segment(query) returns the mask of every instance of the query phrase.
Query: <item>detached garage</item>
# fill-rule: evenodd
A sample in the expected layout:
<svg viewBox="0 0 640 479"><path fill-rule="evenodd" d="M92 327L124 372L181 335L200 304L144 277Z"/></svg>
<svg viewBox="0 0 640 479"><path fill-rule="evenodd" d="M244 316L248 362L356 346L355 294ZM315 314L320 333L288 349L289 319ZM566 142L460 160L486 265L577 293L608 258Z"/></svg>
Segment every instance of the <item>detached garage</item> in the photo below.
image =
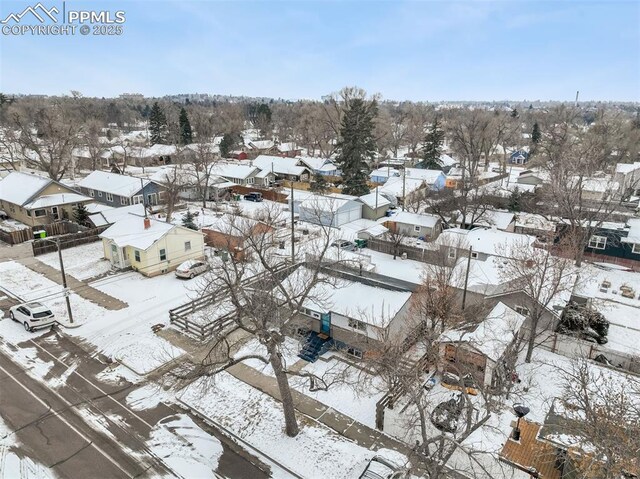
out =
<svg viewBox="0 0 640 479"><path fill-rule="evenodd" d="M339 198L328 196L311 196L300 203L299 210L299 219L310 223L328 226L338 227L345 224L362 218L362 204L354 199Z"/></svg>

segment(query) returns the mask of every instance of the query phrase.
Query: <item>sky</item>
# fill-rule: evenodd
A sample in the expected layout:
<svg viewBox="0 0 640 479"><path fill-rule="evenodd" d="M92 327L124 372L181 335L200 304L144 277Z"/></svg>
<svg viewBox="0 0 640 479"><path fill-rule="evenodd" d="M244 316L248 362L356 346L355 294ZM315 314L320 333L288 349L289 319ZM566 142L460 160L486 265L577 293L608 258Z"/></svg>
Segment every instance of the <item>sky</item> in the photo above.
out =
<svg viewBox="0 0 640 479"><path fill-rule="evenodd" d="M122 35L0 35L0 91L6 93L64 95L75 89L86 96L110 97L125 93L141 93L148 96L185 93L206 93L296 99L318 99L345 86L358 86L391 100L436 101L484 100L573 101L578 89L581 100L640 101L640 1L592 1L570 0L540 1L503 0L429 1L307 0L285 1L235 1L67 0L64 10L125 11ZM0 0L0 17L21 12L33 2ZM46 9L56 5L62 12L62 0L41 0Z"/></svg>

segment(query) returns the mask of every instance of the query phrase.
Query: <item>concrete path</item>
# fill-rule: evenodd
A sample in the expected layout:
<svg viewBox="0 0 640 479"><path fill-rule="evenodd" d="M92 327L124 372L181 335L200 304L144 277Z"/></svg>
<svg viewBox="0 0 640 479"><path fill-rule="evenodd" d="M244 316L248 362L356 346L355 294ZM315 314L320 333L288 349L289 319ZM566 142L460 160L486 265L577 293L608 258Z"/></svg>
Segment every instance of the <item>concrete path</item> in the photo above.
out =
<svg viewBox="0 0 640 479"><path fill-rule="evenodd" d="M66 276L68 288L78 295L108 310L119 310L128 307L128 304L118 299L104 293L92 287L88 283L79 280L67 274ZM17 261L33 271L41 274L50 280L62 285L62 279L60 271L39 261L35 257L17 259Z"/></svg>

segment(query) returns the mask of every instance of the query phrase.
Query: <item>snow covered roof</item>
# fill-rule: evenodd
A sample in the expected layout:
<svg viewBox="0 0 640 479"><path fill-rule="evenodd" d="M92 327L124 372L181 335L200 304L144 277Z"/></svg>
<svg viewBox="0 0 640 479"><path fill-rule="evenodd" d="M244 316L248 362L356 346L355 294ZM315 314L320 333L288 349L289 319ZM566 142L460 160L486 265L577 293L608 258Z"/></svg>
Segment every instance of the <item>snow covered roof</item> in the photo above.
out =
<svg viewBox="0 0 640 479"><path fill-rule="evenodd" d="M627 221L627 225L629 226L629 232L627 236L621 239L622 242L629 243L633 243L640 244L640 218L632 218Z"/></svg>
<svg viewBox="0 0 640 479"><path fill-rule="evenodd" d="M337 166L333 162L332 160L327 158L311 157L298 157L297 160L299 165L301 163L306 166L315 171L333 171L337 170Z"/></svg>
<svg viewBox="0 0 640 479"><path fill-rule="evenodd" d="M520 329L526 318L500 301L491 311L487 316L472 332L457 330L446 332L440 337L440 341L447 342L464 342L468 343L494 361L499 360L512 342Z"/></svg>
<svg viewBox="0 0 640 479"><path fill-rule="evenodd" d="M505 230L513 222L515 218L515 214L513 212L494 210L486 210L478 220L473 224L477 225L488 226L493 226L501 230Z"/></svg>
<svg viewBox="0 0 640 479"><path fill-rule="evenodd" d="M385 178L396 177L400 176L400 174L399 170L391 168L386 167L382 167L374 170L370 173L370 177L380 177Z"/></svg>
<svg viewBox="0 0 640 479"><path fill-rule="evenodd" d="M444 176L444 173L440 170L435 170L416 168L405 168L407 178L423 180L430 185L434 184L439 177Z"/></svg>
<svg viewBox="0 0 640 479"><path fill-rule="evenodd" d="M89 215L90 221L97 227L115 223L130 213L144 217L145 209L143 204L138 204L115 208L111 207L107 207L107 209Z"/></svg>
<svg viewBox="0 0 640 479"><path fill-rule="evenodd" d="M640 169L640 162L635 162L633 163L617 163L616 168L615 173L627 174L635 171L639 169Z"/></svg>
<svg viewBox="0 0 640 479"><path fill-rule="evenodd" d="M253 165L256 166L262 170L268 172L273 172L279 174L293 175L298 176L308 172L308 168L304 166L298 166L297 164L298 160L292 158L264 155L260 155L253 161Z"/></svg>
<svg viewBox="0 0 640 479"><path fill-rule="evenodd" d="M582 190L585 191L596 192L600 192L615 191L619 189L619 183L612 181L610 177L606 177L598 178L584 178L576 177L575 180L577 181L581 179L582 183Z"/></svg>
<svg viewBox="0 0 640 479"><path fill-rule="evenodd" d="M313 195L306 198L300 203L300 207L309 210L331 212L337 211L352 200L348 199L338 198L330 196Z"/></svg>
<svg viewBox="0 0 640 479"><path fill-rule="evenodd" d="M440 236L436 239L436 243L440 245L464 248L472 247L473 251L490 255L507 256L511 247L528 247L533 248L533 244L536 240L536 236L507 232L495 229L479 228L481 227L470 230L455 228L444 230Z"/></svg>
<svg viewBox="0 0 640 479"><path fill-rule="evenodd" d="M140 156L146 158L160 156L169 156L177 153L177 146L173 145L154 144L153 146L141 149Z"/></svg>
<svg viewBox="0 0 640 479"><path fill-rule="evenodd" d="M271 140L253 140L248 142L247 146L254 149L261 150L266 150L271 148L275 146L275 143Z"/></svg>
<svg viewBox="0 0 640 479"><path fill-rule="evenodd" d="M432 228L438 223L439 219L436 215L423 214L419 214L403 211L396 214L389 218L389 221L406 224L413 225L424 226L422 227Z"/></svg>
<svg viewBox="0 0 640 479"><path fill-rule="evenodd" d="M421 179L394 177L390 177L381 187L381 191L384 191L398 198L403 197L403 190L407 195L424 187L425 181Z"/></svg>
<svg viewBox="0 0 640 479"><path fill-rule="evenodd" d="M452 166L457 163L457 160L448 155L443 153L444 154L441 154L439 159L438 161L441 166L444 167Z"/></svg>
<svg viewBox="0 0 640 479"><path fill-rule="evenodd" d="M151 181L145 179L113 173L102 171L94 171L79 182L79 186L86 188L109 193L125 197L130 197L138 192Z"/></svg>
<svg viewBox="0 0 640 479"><path fill-rule="evenodd" d="M282 143L277 146L278 151L282 152L286 152L295 151L299 149L296 144L295 142L284 142L286 143Z"/></svg>
<svg viewBox="0 0 640 479"><path fill-rule="evenodd" d="M85 201L92 201L92 198L76 193L55 193L57 194L44 195L23 206L28 209L44 208L53 206L84 202Z"/></svg>
<svg viewBox="0 0 640 479"><path fill-rule="evenodd" d="M518 227L534 229L544 231L554 232L556 228L556 223L548 219L541 215L532 213L518 212L516 215L516 226Z"/></svg>
<svg viewBox="0 0 640 479"><path fill-rule="evenodd" d="M0 181L0 199L21 206L28 202L31 198L50 184L54 180L31 174L16 172L12 172Z"/></svg>
<svg viewBox="0 0 640 479"><path fill-rule="evenodd" d="M377 204L378 208L386 206L390 206L391 202L379 193L372 192L372 193L367 194L359 197L358 200L370 208L375 209Z"/></svg>
<svg viewBox="0 0 640 479"><path fill-rule="evenodd" d="M120 219L101 234L99 236L110 240L119 247L124 247L128 246L142 250L146 250L170 231L178 226L151 218L149 218L150 223L150 227L145 230L144 223L144 217L129 213ZM200 233L193 231L194 235Z"/></svg>
<svg viewBox="0 0 640 479"><path fill-rule="evenodd" d="M114 207L110 206L107 205L102 203L93 202L85 205L87 211L89 215L101 212L107 210L114 209Z"/></svg>
<svg viewBox="0 0 640 479"><path fill-rule="evenodd" d="M213 165L210 171L212 173L227 179L245 179L253 175L258 172L259 168L252 166L233 163L218 163Z"/></svg>

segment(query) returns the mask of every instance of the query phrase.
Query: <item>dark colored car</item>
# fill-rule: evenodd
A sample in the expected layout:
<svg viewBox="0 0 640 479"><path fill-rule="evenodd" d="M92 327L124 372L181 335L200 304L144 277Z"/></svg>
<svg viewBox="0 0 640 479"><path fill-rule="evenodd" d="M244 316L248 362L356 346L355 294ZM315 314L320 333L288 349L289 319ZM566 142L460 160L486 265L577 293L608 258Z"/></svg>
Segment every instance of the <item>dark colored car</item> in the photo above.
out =
<svg viewBox="0 0 640 479"><path fill-rule="evenodd" d="M244 194L244 199L248 201L257 202L262 202L263 200L262 194L258 192L252 192L245 195Z"/></svg>

